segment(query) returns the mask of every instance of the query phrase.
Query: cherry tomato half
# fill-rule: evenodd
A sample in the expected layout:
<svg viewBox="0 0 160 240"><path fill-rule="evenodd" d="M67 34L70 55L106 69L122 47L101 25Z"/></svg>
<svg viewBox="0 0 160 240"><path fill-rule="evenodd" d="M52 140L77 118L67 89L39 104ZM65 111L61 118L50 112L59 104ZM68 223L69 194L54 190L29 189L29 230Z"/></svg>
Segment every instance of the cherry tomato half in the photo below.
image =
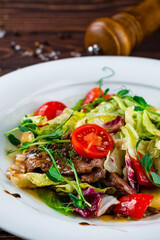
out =
<svg viewBox="0 0 160 240"><path fill-rule="evenodd" d="M133 167L134 170L136 175L137 181L139 185L148 187L152 187L154 186L149 180L147 177L146 173L141 163L138 158L137 156L137 159L135 159L131 158ZM156 170L153 167L152 165L151 170L151 172L155 172L156 174ZM144 156L140 153L139 152L140 159ZM151 178L152 179L151 175L150 174L149 172L149 174Z"/></svg>
<svg viewBox="0 0 160 240"><path fill-rule="evenodd" d="M38 115L45 116L46 116L48 120L49 120L53 119L61 114L66 107L63 103L56 101L51 101L49 102L48 102L39 107L40 108L36 111L35 116L40 116Z"/></svg>
<svg viewBox="0 0 160 240"><path fill-rule="evenodd" d="M84 157L91 158L100 158L105 157L108 153L113 147L113 141L112 137L106 130L99 126L95 124L85 124L75 129L72 134L72 141L73 147L78 154Z"/></svg>
<svg viewBox="0 0 160 240"><path fill-rule="evenodd" d="M124 196L119 199L120 203L115 207L114 212L119 214L123 214L129 216L133 218L140 219L142 218L146 210L153 199L153 196L148 194L138 193L137 194L133 194Z"/></svg>

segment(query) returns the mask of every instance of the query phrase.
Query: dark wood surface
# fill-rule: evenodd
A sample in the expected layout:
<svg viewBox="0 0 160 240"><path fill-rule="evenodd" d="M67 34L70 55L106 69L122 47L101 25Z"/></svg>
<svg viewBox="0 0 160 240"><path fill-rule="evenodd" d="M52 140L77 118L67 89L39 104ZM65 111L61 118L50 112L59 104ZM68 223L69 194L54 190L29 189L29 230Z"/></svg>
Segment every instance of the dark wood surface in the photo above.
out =
<svg viewBox="0 0 160 240"><path fill-rule="evenodd" d="M17 69L44 61L87 55L84 49L84 34L87 26L94 20L100 17L111 16L116 13L123 11L128 7L141 2L137 0L61 0L0 0L0 34L5 33L4 37L0 38L0 76ZM160 59L160 30L149 37L136 49L132 52L131 56L136 56ZM18 238L0 229L0 239L14 239L18 240Z"/></svg>

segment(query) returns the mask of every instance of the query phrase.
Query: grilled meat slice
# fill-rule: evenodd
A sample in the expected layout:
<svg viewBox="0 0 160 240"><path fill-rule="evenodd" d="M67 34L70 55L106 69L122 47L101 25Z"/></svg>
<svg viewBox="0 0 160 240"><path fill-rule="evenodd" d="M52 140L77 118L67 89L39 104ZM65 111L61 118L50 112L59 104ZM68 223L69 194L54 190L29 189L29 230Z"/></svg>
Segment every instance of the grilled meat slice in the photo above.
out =
<svg viewBox="0 0 160 240"><path fill-rule="evenodd" d="M113 187L117 190L116 191L115 195L119 198L122 196L130 194L134 194L135 192L128 184L128 183L121 178L115 173L113 173L107 172L106 177L105 179L101 179L100 182L106 186L109 187Z"/></svg>
<svg viewBox="0 0 160 240"><path fill-rule="evenodd" d="M105 177L106 171L104 168L96 168L92 169L92 172L87 174L83 174L81 177L81 181L84 182L92 183L96 182L101 179ZM99 160L101 159L96 159Z"/></svg>
<svg viewBox="0 0 160 240"><path fill-rule="evenodd" d="M26 167L27 172L47 172L51 166L52 165L52 161L48 155L47 153L41 151L36 148L35 148L31 150L27 153L25 161Z"/></svg>
<svg viewBox="0 0 160 240"><path fill-rule="evenodd" d="M62 144L55 144L50 147L52 149L54 158L59 169L62 175L68 176L72 176L73 175L73 171L66 163L66 159L71 157L69 153L72 152L72 160L74 165L77 172L81 177L82 181L84 182L84 181L89 183L98 181L100 179L105 177L106 170L104 168L104 158L102 159L91 159L80 156L79 154L75 152L71 143L66 143ZM47 172L51 166L52 165L52 161L50 157L47 153L41 151L36 148L30 150L26 156L25 162L26 166L27 172Z"/></svg>
<svg viewBox="0 0 160 240"><path fill-rule="evenodd" d="M160 213L160 210L157 209L152 207L148 207L144 215L143 216L144 218L147 217Z"/></svg>

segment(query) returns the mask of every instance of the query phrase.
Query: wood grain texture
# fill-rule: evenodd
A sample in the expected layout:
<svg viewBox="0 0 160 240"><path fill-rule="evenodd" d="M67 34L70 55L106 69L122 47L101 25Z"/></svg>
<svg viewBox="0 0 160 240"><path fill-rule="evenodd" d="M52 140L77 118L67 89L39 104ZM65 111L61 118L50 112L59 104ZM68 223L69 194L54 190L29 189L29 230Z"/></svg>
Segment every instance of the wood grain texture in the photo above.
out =
<svg viewBox="0 0 160 240"><path fill-rule="evenodd" d="M6 31L5 37L0 38L0 75L4 75L4 74L23 67L45 61L47 59L42 59L36 54L37 42L43 44L45 53L60 52L58 56L59 59L82 55L87 55L84 49L84 36L86 28L91 22L97 18L109 16L109 17L126 9L131 6L138 4L141 0L63 0L0 0L0 29ZM134 56L146 57L160 59L160 31L156 31L153 35L146 39L144 41L138 48L133 51L131 55ZM13 239L17 240L20 239L0 229L0 239L6 240ZM31 53L31 56L23 56L27 53ZM21 50L15 50L15 46L17 46Z"/></svg>

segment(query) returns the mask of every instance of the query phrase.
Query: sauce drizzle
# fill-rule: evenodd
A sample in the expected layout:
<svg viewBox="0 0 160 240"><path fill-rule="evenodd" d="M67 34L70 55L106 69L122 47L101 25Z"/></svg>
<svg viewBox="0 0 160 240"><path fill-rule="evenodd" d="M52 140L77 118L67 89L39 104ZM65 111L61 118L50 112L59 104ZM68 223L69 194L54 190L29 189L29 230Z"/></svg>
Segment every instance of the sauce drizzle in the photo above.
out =
<svg viewBox="0 0 160 240"><path fill-rule="evenodd" d="M16 198L21 198L20 194L16 193L13 193L13 194L6 190L4 190L4 192Z"/></svg>
<svg viewBox="0 0 160 240"><path fill-rule="evenodd" d="M85 226L90 225L92 225L86 222L81 222L78 224Z"/></svg>

